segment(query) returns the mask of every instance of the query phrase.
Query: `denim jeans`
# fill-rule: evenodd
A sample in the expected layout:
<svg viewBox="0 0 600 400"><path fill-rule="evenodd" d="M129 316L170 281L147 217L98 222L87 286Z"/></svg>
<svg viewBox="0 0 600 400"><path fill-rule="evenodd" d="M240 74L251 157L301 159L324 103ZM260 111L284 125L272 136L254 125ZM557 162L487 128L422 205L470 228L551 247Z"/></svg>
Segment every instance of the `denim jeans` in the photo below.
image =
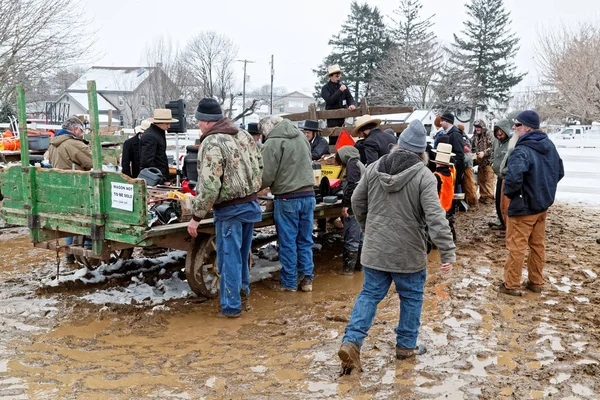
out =
<svg viewBox="0 0 600 400"><path fill-rule="evenodd" d="M416 347L423 300L424 287L426 279L426 269L415 273L406 274L385 272L363 266L364 276L363 287L354 305L349 323L346 328L343 342L351 342L361 346L374 320L378 305L385 297L393 281L400 299L400 312L399 323L396 329L396 347L411 349Z"/></svg>
<svg viewBox="0 0 600 400"><path fill-rule="evenodd" d="M354 215L350 213L348 218L342 217L343 226L344 234L344 248L348 251L353 253L357 252L359 248L363 241L363 236L359 225Z"/></svg>
<svg viewBox="0 0 600 400"><path fill-rule="evenodd" d="M241 312L242 305L240 293L243 291L246 295L250 295L250 279L248 263L253 236L254 222L260 221L262 216L259 205L257 201L249 203L236 205L214 210L216 235L217 259L218 268L220 275L220 301L222 313L230 315Z"/></svg>
<svg viewBox="0 0 600 400"><path fill-rule="evenodd" d="M279 258L281 263L280 280L283 286L290 289L298 289L298 274L301 280L307 275L310 279L314 278L313 271L314 267L312 250L313 242L312 234L314 227L314 210L316 203L314 196L289 199L274 199L274 219L279 241Z"/></svg>

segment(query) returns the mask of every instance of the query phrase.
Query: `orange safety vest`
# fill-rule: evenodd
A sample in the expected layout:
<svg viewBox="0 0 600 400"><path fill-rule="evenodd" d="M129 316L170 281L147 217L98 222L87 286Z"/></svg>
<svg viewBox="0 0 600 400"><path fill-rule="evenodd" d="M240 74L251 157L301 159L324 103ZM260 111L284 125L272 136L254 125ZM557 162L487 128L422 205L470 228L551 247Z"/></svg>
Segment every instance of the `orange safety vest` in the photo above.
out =
<svg viewBox="0 0 600 400"><path fill-rule="evenodd" d="M455 177L456 173L454 167L450 167L451 176L446 176L438 172L433 173L440 177L442 183L439 195L442 208L447 212L451 209L454 197L454 185Z"/></svg>

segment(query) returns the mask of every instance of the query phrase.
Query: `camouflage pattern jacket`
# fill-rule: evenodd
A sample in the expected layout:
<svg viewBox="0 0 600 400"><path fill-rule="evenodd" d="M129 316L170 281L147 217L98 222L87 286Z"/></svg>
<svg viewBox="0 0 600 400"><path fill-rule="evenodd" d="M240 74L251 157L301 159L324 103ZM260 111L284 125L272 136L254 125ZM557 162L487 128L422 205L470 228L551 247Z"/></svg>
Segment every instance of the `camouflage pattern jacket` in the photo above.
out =
<svg viewBox="0 0 600 400"><path fill-rule="evenodd" d="M203 218L213 206L224 205L237 199L251 198L260 189L263 164L261 153L252 137L246 132L233 125L229 119L224 118L216 122L210 130L202 134L198 155L198 177L196 189L197 194L193 203L193 212L195 221Z"/></svg>
<svg viewBox="0 0 600 400"><path fill-rule="evenodd" d="M493 138L492 133L483 127L481 135L474 133L472 139L472 147L473 157L474 161L478 166L483 167L491 165ZM484 157L480 159L476 154L480 152L484 152Z"/></svg>

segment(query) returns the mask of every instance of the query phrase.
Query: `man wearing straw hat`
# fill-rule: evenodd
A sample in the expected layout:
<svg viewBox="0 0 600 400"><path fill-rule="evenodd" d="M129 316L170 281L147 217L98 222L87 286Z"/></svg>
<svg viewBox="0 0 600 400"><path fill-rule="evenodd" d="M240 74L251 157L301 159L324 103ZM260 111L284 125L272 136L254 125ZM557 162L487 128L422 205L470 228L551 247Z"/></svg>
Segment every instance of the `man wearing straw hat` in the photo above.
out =
<svg viewBox="0 0 600 400"><path fill-rule="evenodd" d="M122 167L122 173L133 178L137 178L140 171L140 159L141 137L143 132L150 127L150 122L147 120L143 120L140 125L134 128L134 136L126 140L123 144L123 149L121 165Z"/></svg>
<svg viewBox="0 0 600 400"><path fill-rule="evenodd" d="M396 145L396 137L393 135L378 128L382 121L367 114L357 119L354 128L352 132L352 136L358 136L364 139L357 142L355 146L358 149L361 156L361 162L366 165L373 163L383 156L389 153L391 146Z"/></svg>
<svg viewBox="0 0 600 400"><path fill-rule="evenodd" d="M454 221L455 211L453 207L455 178L456 174L451 158L455 154L451 152L452 147L448 142L448 135L442 135L439 140L437 149L432 150L435 154L435 161L436 168L434 174L437 181L438 194L442 208L446 211L446 219L448 220L454 242L456 242L456 234L454 226Z"/></svg>
<svg viewBox="0 0 600 400"><path fill-rule="evenodd" d="M178 122L178 120L172 118L171 109L155 109L153 117L148 119L151 124L142 136L141 141L140 168L142 169L154 167L160 170L165 180L169 181L169 171L168 160L166 152L167 148L166 131L170 128L170 124Z"/></svg>
<svg viewBox="0 0 600 400"><path fill-rule="evenodd" d="M350 110L355 110L355 100L346 85L340 82L341 76L341 70L340 65L336 64L328 67L328 76L330 80L322 87L321 96L325 102L325 109L328 110L343 109L347 108ZM344 125L345 118L327 119L327 127L340 127Z"/></svg>

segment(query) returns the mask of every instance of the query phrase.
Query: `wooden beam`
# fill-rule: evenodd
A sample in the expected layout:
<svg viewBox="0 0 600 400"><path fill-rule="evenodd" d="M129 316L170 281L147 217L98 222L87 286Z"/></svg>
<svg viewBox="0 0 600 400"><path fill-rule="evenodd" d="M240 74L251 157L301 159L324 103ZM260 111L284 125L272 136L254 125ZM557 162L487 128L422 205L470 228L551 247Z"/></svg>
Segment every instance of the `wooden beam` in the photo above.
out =
<svg viewBox="0 0 600 400"><path fill-rule="evenodd" d="M310 120L318 121L318 116L317 112L316 105L315 103L311 103L309 106L309 110Z"/></svg>
<svg viewBox="0 0 600 400"><path fill-rule="evenodd" d="M371 106L370 108L364 98L359 108L352 111L347 109L325 110L316 111L316 120L327 119L345 118L354 117L359 117L365 114L369 114L372 116L386 114L409 113L413 111L413 107L399 106ZM283 115L282 118L285 118L291 121L300 121L314 118L314 111L307 111L307 112ZM314 106L314 102L310 104L309 110Z"/></svg>
<svg viewBox="0 0 600 400"><path fill-rule="evenodd" d="M352 135L353 126L347 126L345 127L327 128L322 130L322 136L338 136L343 131L347 131ZM409 125L405 123L399 123L397 124L388 124L380 125L379 128L383 130L390 128L393 129L396 134L401 133Z"/></svg>

